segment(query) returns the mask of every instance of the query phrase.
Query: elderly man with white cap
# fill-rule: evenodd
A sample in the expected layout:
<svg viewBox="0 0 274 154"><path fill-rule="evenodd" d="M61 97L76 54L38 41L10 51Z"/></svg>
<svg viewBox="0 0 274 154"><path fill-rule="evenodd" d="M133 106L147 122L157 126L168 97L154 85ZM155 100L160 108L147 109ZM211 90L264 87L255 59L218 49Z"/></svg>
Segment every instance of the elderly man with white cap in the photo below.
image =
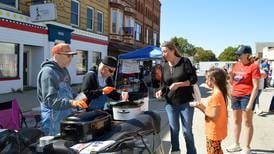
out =
<svg viewBox="0 0 274 154"><path fill-rule="evenodd" d="M68 71L66 67L70 65L72 57L77 53L73 52L68 44L63 43L59 43L54 46L51 50L52 59L46 61L41 64L41 69L38 75L37 80L37 94L41 109L41 127L43 132L47 135L57 135L60 131L60 122L66 117L71 114L74 108L87 108L86 99L74 100L76 94L71 87L71 78Z"/></svg>

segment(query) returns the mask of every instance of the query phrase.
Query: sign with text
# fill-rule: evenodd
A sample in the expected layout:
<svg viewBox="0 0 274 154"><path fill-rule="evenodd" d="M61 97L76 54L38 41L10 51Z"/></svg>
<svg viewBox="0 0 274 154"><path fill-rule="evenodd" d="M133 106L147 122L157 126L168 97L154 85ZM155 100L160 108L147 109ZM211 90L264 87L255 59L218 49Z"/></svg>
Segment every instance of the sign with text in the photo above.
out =
<svg viewBox="0 0 274 154"><path fill-rule="evenodd" d="M35 22L44 21L56 20L56 7L54 3L46 3L48 4L43 4L31 5L30 8L30 13L31 21Z"/></svg>
<svg viewBox="0 0 274 154"><path fill-rule="evenodd" d="M129 74L134 73L138 73L140 72L139 65L137 61L128 60L124 60L122 63L122 73Z"/></svg>

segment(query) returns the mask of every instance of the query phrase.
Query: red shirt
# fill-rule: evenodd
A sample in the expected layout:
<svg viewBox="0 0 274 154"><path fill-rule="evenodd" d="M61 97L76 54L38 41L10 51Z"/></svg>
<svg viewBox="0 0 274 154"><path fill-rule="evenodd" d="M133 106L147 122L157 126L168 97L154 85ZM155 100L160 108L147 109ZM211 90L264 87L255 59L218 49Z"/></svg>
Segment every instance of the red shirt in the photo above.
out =
<svg viewBox="0 0 274 154"><path fill-rule="evenodd" d="M253 63L247 65L243 65L242 62L239 62L235 64L232 71L232 96L243 96L250 95L252 91L253 87L252 79L260 79L260 71L258 65L257 65Z"/></svg>

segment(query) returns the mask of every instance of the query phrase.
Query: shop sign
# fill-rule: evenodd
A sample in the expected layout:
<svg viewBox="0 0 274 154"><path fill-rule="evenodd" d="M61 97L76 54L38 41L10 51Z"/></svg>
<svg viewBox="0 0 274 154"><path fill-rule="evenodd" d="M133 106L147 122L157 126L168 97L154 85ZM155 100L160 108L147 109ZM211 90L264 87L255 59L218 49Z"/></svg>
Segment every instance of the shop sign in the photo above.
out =
<svg viewBox="0 0 274 154"><path fill-rule="evenodd" d="M31 5L30 8L30 13L31 21L35 22L44 21L49 21L56 20L57 16L56 18L56 7L54 3L46 3L48 4L43 4Z"/></svg>

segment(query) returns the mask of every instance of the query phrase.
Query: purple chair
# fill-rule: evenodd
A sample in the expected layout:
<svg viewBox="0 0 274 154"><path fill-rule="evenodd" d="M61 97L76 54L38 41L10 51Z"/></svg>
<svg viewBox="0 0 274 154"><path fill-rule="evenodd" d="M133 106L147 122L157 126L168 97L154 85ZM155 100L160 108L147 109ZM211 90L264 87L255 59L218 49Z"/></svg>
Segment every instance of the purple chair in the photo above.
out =
<svg viewBox="0 0 274 154"><path fill-rule="evenodd" d="M25 122L25 118L23 115L16 99L13 99L13 100L1 103L0 104L0 128L5 129L15 130L19 130L21 128L24 123L27 128L26 120Z"/></svg>

